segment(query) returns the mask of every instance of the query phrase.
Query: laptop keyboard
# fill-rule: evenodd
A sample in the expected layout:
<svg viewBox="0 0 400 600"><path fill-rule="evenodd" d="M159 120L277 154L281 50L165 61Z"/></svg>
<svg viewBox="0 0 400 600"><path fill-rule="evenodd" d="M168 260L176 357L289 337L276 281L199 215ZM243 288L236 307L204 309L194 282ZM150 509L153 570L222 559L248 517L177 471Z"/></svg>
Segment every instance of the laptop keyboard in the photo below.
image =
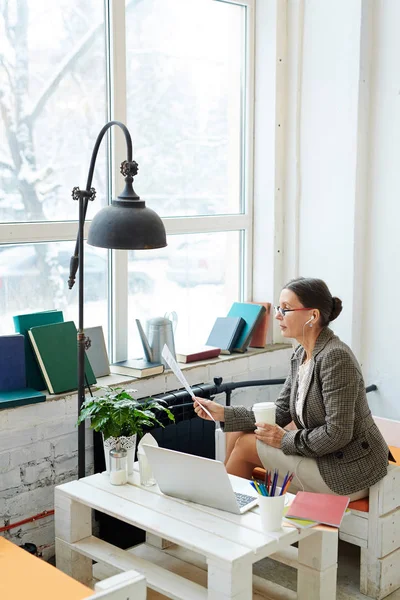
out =
<svg viewBox="0 0 400 600"><path fill-rule="evenodd" d="M254 501L256 497L243 494L235 491L235 495L239 506L239 508L241 508Z"/></svg>

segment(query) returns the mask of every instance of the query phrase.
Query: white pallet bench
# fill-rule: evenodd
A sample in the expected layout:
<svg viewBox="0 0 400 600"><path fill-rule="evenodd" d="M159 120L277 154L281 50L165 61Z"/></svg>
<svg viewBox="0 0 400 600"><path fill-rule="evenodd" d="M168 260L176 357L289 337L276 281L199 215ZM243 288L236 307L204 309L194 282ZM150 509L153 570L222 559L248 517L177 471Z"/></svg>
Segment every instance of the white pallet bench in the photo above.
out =
<svg viewBox="0 0 400 600"><path fill-rule="evenodd" d="M352 509L351 514L344 519L339 532L340 539L361 547L360 582L360 591L365 594L377 600L381 600L400 587L400 466L389 464L387 476L369 489L369 508L368 512ZM400 422L388 419L374 417L377 424L385 440L389 446L400 446Z"/></svg>

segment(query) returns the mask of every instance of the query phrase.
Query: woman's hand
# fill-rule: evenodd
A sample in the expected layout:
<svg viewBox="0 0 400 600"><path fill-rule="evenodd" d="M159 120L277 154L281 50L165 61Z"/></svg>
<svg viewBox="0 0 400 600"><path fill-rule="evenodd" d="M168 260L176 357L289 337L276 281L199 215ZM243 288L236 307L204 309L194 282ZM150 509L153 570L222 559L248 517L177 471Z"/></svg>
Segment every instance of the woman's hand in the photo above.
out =
<svg viewBox="0 0 400 600"><path fill-rule="evenodd" d="M224 406L221 405L213 401L198 397L194 397L193 401L194 403L194 410L199 417L206 420L212 420L201 407L203 404L212 415L216 421L224 421Z"/></svg>
<svg viewBox="0 0 400 600"><path fill-rule="evenodd" d="M277 425L272 425L264 423L256 423L257 428L254 433L257 439L270 446L277 448L281 448L281 441L286 431Z"/></svg>

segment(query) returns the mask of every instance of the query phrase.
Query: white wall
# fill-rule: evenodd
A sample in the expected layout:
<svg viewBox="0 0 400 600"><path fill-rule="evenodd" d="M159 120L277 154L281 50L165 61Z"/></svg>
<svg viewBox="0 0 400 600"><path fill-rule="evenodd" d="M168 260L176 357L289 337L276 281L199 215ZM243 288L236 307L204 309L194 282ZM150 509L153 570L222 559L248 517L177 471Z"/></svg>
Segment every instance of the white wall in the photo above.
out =
<svg viewBox="0 0 400 600"><path fill-rule="evenodd" d="M346 308L336 326L338 332L345 341L351 344L352 322L352 300L354 281L353 259L354 249L353 241L355 213L358 118L361 18L361 0L339 0L335 1L307 0L303 2L289 2L288 20L290 25L287 86L289 91L296 79L296 89L292 91L288 108L295 115L287 132L287 146L290 152L286 156L285 231L284 249L285 259L285 280L297 275L320 277L327 282L333 294L341 297ZM297 245L292 245L297 228Z"/></svg>
<svg viewBox="0 0 400 600"><path fill-rule="evenodd" d="M365 243L366 263L364 292L365 296L362 360L364 370L369 380L377 384L380 391L371 397L371 406L377 415L400 419L399 340L399 312L397 308L400 291L399 267L400 263L400 50L400 2L396 0L387 0L374 4L374 27L370 127L370 141L369 196L365 205L367 217L367 231Z"/></svg>
<svg viewBox="0 0 400 600"><path fill-rule="evenodd" d="M400 74L399 66L400 48L400 2L396 0L265 0L259 0L260 16L267 12L277 19L276 32L285 32L285 48L278 55L283 58L285 77L278 88L276 76L277 44L267 50L269 61L258 54L255 73L261 71L267 80L264 86L277 106L284 106L284 116L275 117L283 128L283 147L274 148L275 174L283 168L283 197L277 197L273 183L264 180L264 193L275 205L275 254L271 262L282 286L291 277L299 275L324 278L333 293L342 299L344 308L340 317L331 325L336 333L353 348L363 367L366 384L377 383L379 391L367 395L372 409L377 415L400 419L399 386L397 382L398 329L396 308L400 287L397 270L400 259ZM255 136L262 134L263 119L256 111ZM255 146L256 190L261 151ZM275 302L280 284L275 277L274 287L269 286ZM265 222L261 226L268 235L271 224ZM255 278L263 276L255 261ZM276 257L280 242L284 257Z"/></svg>

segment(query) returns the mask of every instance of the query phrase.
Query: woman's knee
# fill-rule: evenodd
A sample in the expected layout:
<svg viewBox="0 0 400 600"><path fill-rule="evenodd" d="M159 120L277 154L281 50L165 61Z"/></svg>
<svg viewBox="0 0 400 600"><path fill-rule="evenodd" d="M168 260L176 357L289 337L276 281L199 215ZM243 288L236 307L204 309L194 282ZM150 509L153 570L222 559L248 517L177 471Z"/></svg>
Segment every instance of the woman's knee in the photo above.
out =
<svg viewBox="0 0 400 600"><path fill-rule="evenodd" d="M257 451L255 434L251 433L245 433L238 438L235 443L234 450L235 454L239 454L243 460L256 464L260 463Z"/></svg>

